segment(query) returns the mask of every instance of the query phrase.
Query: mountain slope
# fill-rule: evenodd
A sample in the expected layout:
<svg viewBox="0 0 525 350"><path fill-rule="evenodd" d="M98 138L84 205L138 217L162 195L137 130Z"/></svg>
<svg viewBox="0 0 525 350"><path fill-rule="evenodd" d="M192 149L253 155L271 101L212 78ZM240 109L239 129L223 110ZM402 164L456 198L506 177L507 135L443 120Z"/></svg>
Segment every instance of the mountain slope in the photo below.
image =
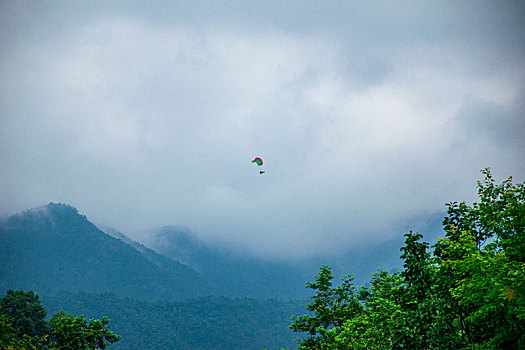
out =
<svg viewBox="0 0 525 350"><path fill-rule="evenodd" d="M400 232L398 237L361 248L349 248L345 254L313 257L294 262L265 259L241 253L233 248L210 244L198 240L189 230L175 226L166 226L152 233L143 243L149 247L165 256L181 262L191 267L203 275L207 280L216 285L227 287L227 296L234 297L246 296L256 298L304 298L311 295L311 291L305 288L305 282L313 280L322 265L331 266L333 274L337 280L341 275L351 274L355 276L354 284L361 285L368 283L371 273L375 273L380 268L388 271L401 268L400 247L403 246L404 238ZM441 221L430 217L425 224L421 223L415 227L431 240L440 231Z"/></svg>
<svg viewBox="0 0 525 350"><path fill-rule="evenodd" d="M285 262L265 260L250 256L241 256L230 250L207 245L199 241L183 228L171 226L166 226L152 236L145 244L165 256L183 263L193 268L204 276L211 283L218 286L224 286L227 296L234 297L270 298L304 298L309 294L305 287L305 282L310 280L318 271L320 265L314 264L294 266Z"/></svg>
<svg viewBox="0 0 525 350"><path fill-rule="evenodd" d="M187 266L166 258L157 257L159 263L154 263L139 251L125 243L102 232L75 209L69 205L51 203L46 206L26 211L19 215L15 215L0 222L0 291L15 289L35 290L42 294L51 294L61 291L111 292L119 295L151 300L173 300L217 293L216 289L212 287L194 270Z"/></svg>

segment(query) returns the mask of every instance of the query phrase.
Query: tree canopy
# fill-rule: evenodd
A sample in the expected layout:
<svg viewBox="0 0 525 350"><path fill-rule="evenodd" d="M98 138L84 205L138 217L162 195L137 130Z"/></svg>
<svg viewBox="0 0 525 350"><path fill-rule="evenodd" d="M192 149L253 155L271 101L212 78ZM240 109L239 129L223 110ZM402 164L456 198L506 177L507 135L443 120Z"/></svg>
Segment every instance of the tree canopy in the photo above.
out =
<svg viewBox="0 0 525 350"><path fill-rule="evenodd" d="M8 290L6 294L3 298L0 298L0 312L13 322L11 324L15 329L19 336L25 334L29 336L41 336L47 333L49 329L48 325L45 319L47 312L40 302L39 297L32 291L21 291Z"/></svg>
<svg viewBox="0 0 525 350"><path fill-rule="evenodd" d="M50 321L52 332L52 342L58 349L71 350L81 349L86 350L105 349L110 344L120 340L120 336L113 333L108 325L110 320L104 316L101 321L92 319L88 320L83 316L74 317L73 315L61 311L54 314Z"/></svg>
<svg viewBox="0 0 525 350"><path fill-rule="evenodd" d="M405 245L401 248L404 270L389 273L381 270L374 274L368 287L355 288L349 279L344 279L342 284L334 287L329 267L323 265L315 281L306 285L316 292L306 308L312 313L295 318L290 328L297 332L306 332L308 336L298 341L303 349L524 349L525 343L525 184L512 184L512 177L496 185L489 168L483 170L484 180L478 182L479 201L470 205L454 202L447 204L447 215L443 221L445 235L432 246L422 240L422 234L410 232L405 235Z"/></svg>

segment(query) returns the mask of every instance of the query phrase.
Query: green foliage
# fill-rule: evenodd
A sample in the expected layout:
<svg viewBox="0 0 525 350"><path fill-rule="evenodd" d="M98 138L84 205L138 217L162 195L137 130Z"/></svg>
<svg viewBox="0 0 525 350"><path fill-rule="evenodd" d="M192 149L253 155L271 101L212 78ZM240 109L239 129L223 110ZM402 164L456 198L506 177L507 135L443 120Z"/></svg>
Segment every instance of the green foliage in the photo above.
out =
<svg viewBox="0 0 525 350"><path fill-rule="evenodd" d="M9 290L5 297L0 298L0 349L22 349L33 350L42 349L46 343L47 337L45 333L49 329L47 323L44 319L46 314L45 310L40 303L38 296L31 291L27 292Z"/></svg>
<svg viewBox="0 0 525 350"><path fill-rule="evenodd" d="M342 288L353 291L348 285L333 288L330 282L331 278L328 267L323 266L315 284L309 285L318 290L313 303L307 306L308 310L315 312L315 316L300 316L291 326L296 332L310 332L310 337L299 343L306 349L525 349L525 184L512 184L511 177L500 184L495 184L489 169L484 169L485 180L478 182L478 193L480 201L469 206L464 202L447 204L448 212L443 221L445 229L445 238L439 239L430 253L428 243L421 241L422 235L411 232L405 235L405 244L402 248L403 271L389 274L383 270L372 276L370 287L361 289L357 294L360 308L355 308L356 300L344 301L349 307L360 311L337 319L325 305L334 291ZM344 305L337 304L337 309L344 309ZM331 325L330 329L323 328L324 325Z"/></svg>
<svg viewBox="0 0 525 350"><path fill-rule="evenodd" d="M0 349L15 349L38 350L42 349L57 350L80 350L105 349L108 344L118 341L121 337L113 333L108 326L109 320L106 316L100 320L86 319L82 316L75 317L62 311L53 315L49 322L44 320L47 312L41 303L38 296L32 291L25 292L9 290L6 295L0 299Z"/></svg>
<svg viewBox="0 0 525 350"><path fill-rule="evenodd" d="M24 349L33 350L42 349L46 343L47 339L47 332L49 328L45 318L47 313L40 303L39 297L32 292L17 291L9 290L4 298L0 298L0 349Z"/></svg>
<svg viewBox="0 0 525 350"><path fill-rule="evenodd" d="M0 349L7 349L8 347L12 347L16 344L17 333L16 329L12 326L11 321L6 315L0 314Z"/></svg>
<svg viewBox="0 0 525 350"><path fill-rule="evenodd" d="M323 348L323 344L333 341L334 335L333 329L342 326L346 320L359 315L362 311L361 306L355 294L355 288L352 284L353 277L349 275L343 277L341 285L332 288L332 281L333 277L329 266L322 266L319 274L315 276L316 281L307 283L307 287L317 291L312 300L306 307L308 311L313 312L313 315L308 314L296 317L290 327L294 332L305 332L309 335L304 339L298 341L302 348L319 349Z"/></svg>
<svg viewBox="0 0 525 350"><path fill-rule="evenodd" d="M402 253L401 257L404 261L403 270L400 275L403 282L399 290L399 293L396 299L402 311L402 316L399 321L401 325L401 336L398 337L396 343L411 349L428 349L430 346L430 340L428 334L432 326L433 314L433 302L431 294L431 288L434 274L434 270L430 260L430 253L427 251L429 244L421 241L423 235L411 232L406 235L405 246L401 248Z"/></svg>
<svg viewBox="0 0 525 350"><path fill-rule="evenodd" d="M18 335L18 331L13 327L11 323L12 321L4 315L0 314L0 349L5 350L17 349L18 350L22 349L29 350L38 350L43 349L46 342L47 336L39 337L31 337L25 334L21 336Z"/></svg>
<svg viewBox="0 0 525 350"><path fill-rule="evenodd" d="M514 185L510 177L497 186L494 181L489 169L482 170L485 176L484 181L478 183L478 194L481 202L471 205L452 203L448 205L448 215L444 221L446 237L436 243L434 253L438 269L438 279L440 284L436 289L437 295L447 305L457 324L458 332L461 338L460 343L487 348L517 349L525 346L525 239L525 184Z"/></svg>
<svg viewBox="0 0 525 350"><path fill-rule="evenodd" d="M88 321L83 315L76 317L62 311L54 314L50 321L52 328L52 339L51 344L59 349L68 350L86 350L105 349L107 345L118 341L121 337L113 333L108 326L110 320L105 316L100 320L89 319Z"/></svg>
<svg viewBox="0 0 525 350"><path fill-rule="evenodd" d="M394 343L401 336L400 331L402 325L399 324L401 311L399 304L391 297L398 294L401 287L401 278L398 273L389 274L384 271L379 271L373 275L370 287L361 289L360 293L360 297L363 307L363 312L356 317L348 319L340 329L335 329L331 332L336 333L333 343L329 344L328 348L333 349L391 349Z"/></svg>
<svg viewBox="0 0 525 350"><path fill-rule="evenodd" d="M47 333L49 329L45 319L47 312L43 306L42 306L38 296L32 291L25 292L21 290L20 291L8 290L6 295L2 298L0 298L0 312L12 320L12 325L17 331L18 336L25 334L29 336L41 336Z"/></svg>

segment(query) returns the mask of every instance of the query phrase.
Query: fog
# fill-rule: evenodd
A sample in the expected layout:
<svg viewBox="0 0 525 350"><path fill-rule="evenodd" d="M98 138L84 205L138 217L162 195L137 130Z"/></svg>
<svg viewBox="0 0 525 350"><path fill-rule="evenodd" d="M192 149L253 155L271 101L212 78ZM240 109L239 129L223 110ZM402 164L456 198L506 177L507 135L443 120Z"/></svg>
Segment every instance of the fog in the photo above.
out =
<svg viewBox="0 0 525 350"><path fill-rule="evenodd" d="M169 224L186 227L203 241L229 245L260 256L296 258L333 254L399 237L406 226L445 211L447 201L474 201L481 168L491 167L497 181L512 175L517 182L525 181L525 4L520 1L404 1L400 2L228 1L215 4L203 1L153 2L53 1L42 3L27 1L1 1L0 10L0 213L9 214L51 202L71 203L91 220L114 228L140 240L150 228ZM264 159L264 175L251 161L256 155Z"/></svg>

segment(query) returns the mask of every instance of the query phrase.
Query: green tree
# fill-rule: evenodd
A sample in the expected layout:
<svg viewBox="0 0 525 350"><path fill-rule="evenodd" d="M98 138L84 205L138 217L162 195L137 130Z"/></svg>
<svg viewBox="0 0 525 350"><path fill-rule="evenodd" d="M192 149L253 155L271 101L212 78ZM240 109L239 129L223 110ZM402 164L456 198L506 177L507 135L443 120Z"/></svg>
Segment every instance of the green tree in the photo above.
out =
<svg viewBox="0 0 525 350"><path fill-rule="evenodd" d="M4 315L0 313L0 349L7 349L15 345L16 337L17 333L15 328L11 324L10 320Z"/></svg>
<svg viewBox="0 0 525 350"><path fill-rule="evenodd" d="M332 277L331 268L323 265L320 270L319 274L315 276L315 282L307 282L307 287L317 291L310 303L306 305L306 309L314 314L293 317L293 321L290 327L293 331L307 333L306 339L297 340L303 349L329 349L326 345L332 342L336 334L330 330L335 329L339 329L347 320L357 316L363 311L355 292L356 287L352 283L354 278L350 275L343 276L341 285L333 288L332 283L333 275Z"/></svg>
<svg viewBox="0 0 525 350"><path fill-rule="evenodd" d="M422 234L410 232L405 235L405 244L401 249L402 252L401 257L404 261L401 276L403 284L399 291L399 301L403 316L400 320L402 325L401 330L403 330L402 335L397 339L396 344L402 347L413 349L428 349L430 345L430 339L429 334L434 316L435 312L431 288L434 278L434 271L428 250L429 244L422 241Z"/></svg>
<svg viewBox="0 0 525 350"><path fill-rule="evenodd" d="M112 333L108 325L109 321L105 316L102 320L86 320L83 316L75 317L64 312L55 313L49 322L44 321L47 312L41 304L38 296L32 291L25 292L9 290L5 296L0 299L0 349L24 349L28 350L53 349L89 350L94 349L105 349L108 344L118 341L121 337Z"/></svg>
<svg viewBox="0 0 525 350"><path fill-rule="evenodd" d="M12 326L12 321L6 316L0 313L0 349L5 350L17 349L18 350L24 349L25 350L38 350L43 349L46 342L47 336L45 335L41 337L31 337L25 334L19 336L17 329Z"/></svg>
<svg viewBox="0 0 525 350"><path fill-rule="evenodd" d="M407 234L401 257L404 261L402 272L388 273L381 271L374 275L369 288L361 288L357 295L352 294L348 307L360 312L349 313L337 320L328 312L333 289L328 267L324 267L312 287L319 290L308 310L315 311L315 316L302 316L292 324L297 330L310 332L310 337L301 343L304 348L337 349L525 349L525 184L513 185L511 177L497 185L488 168L483 170L484 180L478 182L479 203L468 204L455 202L447 204L447 215L444 219L445 238L440 238L430 252L428 243L422 241L422 235L411 232ZM338 304L336 308L343 309L347 306ZM354 307L356 296L359 307Z"/></svg>
<svg viewBox="0 0 525 350"><path fill-rule="evenodd" d="M458 342L467 347L518 349L525 347L525 268L525 184L513 184L510 177L500 184L496 184L488 168L482 171L485 176L484 181L478 181L478 194L481 201L468 206L465 202L458 204L456 202L448 204L448 214L444 221L446 236L435 245L434 253L439 275L438 282L435 288L441 300L448 310L448 324L456 325L457 332L461 338Z"/></svg>
<svg viewBox="0 0 525 350"><path fill-rule="evenodd" d="M25 292L21 290L17 291L12 290L8 290L6 294L3 298L0 298L0 312L9 318L13 324L11 324L17 331L18 338L21 338L24 334L32 337L37 336L41 336L49 332L49 328L45 319L47 312L40 302L39 297L32 291Z"/></svg>
<svg viewBox="0 0 525 350"><path fill-rule="evenodd" d="M363 312L356 317L347 320L343 326L338 329L330 330L334 334L333 343L328 346L331 349L393 349L398 339L403 335L400 331L401 325L399 322L402 311L398 298L402 280L398 272L389 274L385 271L379 271L373 275L369 288L362 288L360 292L360 300L363 306Z"/></svg>
<svg viewBox="0 0 525 350"><path fill-rule="evenodd" d="M104 316L101 321L92 319L88 320L83 316L74 317L73 315L60 311L52 316L50 322L52 329L51 336L52 334L51 344L58 349L65 350L85 350L106 349L106 346L117 341L122 337L113 333L108 325L110 320Z"/></svg>
<svg viewBox="0 0 525 350"><path fill-rule="evenodd" d="M429 335L435 310L431 294L431 287L433 279L434 271L428 250L428 243L421 241L422 235L410 232L405 235L405 244L401 249L401 257L404 261L404 268L402 272L388 273L382 270L373 275L370 287L361 289L359 296L363 311L358 317L347 320L341 329L332 330L335 336L333 343L328 346L332 349L429 349L430 340Z"/></svg>

